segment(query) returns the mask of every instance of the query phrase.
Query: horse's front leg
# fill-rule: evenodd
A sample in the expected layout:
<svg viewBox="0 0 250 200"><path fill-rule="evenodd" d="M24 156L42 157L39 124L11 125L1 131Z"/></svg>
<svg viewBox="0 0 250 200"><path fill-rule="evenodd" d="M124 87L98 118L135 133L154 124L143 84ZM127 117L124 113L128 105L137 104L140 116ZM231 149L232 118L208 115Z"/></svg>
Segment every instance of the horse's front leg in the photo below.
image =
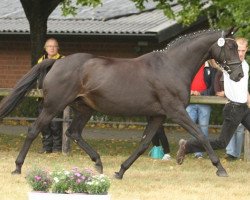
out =
<svg viewBox="0 0 250 200"><path fill-rule="evenodd" d="M84 105L81 105L81 111L77 110L74 110L74 117L70 126L66 132L66 135L73 141L90 156L91 160L95 162L95 167L99 173L103 173L103 167L100 156L82 137L82 131L84 127L92 115L93 111L92 109Z"/></svg>
<svg viewBox="0 0 250 200"><path fill-rule="evenodd" d="M27 154L29 150L31 145L34 140L38 135L44 126L45 127L53 118L53 116L45 114L44 110L39 116L35 122L33 123L31 127L29 127L28 132L23 145L15 162L16 166L16 169L11 173L14 174L21 174L21 169Z"/></svg>
<svg viewBox="0 0 250 200"><path fill-rule="evenodd" d="M141 141L139 146L134 152L126 161L122 163L120 170L120 171L115 173L115 177L118 179L122 179L125 172L134 162L140 155L144 153L149 146L152 139L160 125L162 124L165 118L165 116L160 116L156 117L152 117L148 120L148 124L145 130L144 129L143 137Z"/></svg>
<svg viewBox="0 0 250 200"><path fill-rule="evenodd" d="M193 136L197 139L195 143L196 143L195 147L191 150L187 150L186 145L187 145L187 141L181 140L179 144L180 146L179 150L177 154L177 162L178 164L182 164L184 160L185 154L189 153L193 153L199 151L203 151L205 150L208 154L211 161L213 165L217 167L217 172L216 172L218 176L228 176L226 171L221 164L219 159L212 148L210 143L209 141L199 128L191 119L185 109L180 110L176 111L173 113L178 113L178 117L176 116L172 117L172 119L186 130Z"/></svg>

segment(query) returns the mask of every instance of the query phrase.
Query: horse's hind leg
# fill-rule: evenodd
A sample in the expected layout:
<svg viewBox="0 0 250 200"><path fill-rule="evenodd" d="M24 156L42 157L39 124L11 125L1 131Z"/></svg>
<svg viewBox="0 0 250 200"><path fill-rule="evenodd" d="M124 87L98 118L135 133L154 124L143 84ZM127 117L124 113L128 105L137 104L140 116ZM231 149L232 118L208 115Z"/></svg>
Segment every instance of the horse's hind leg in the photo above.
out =
<svg viewBox="0 0 250 200"><path fill-rule="evenodd" d="M45 108L43 110L35 122L29 127L28 132L23 145L15 162L16 166L16 169L11 173L14 174L21 174L21 169L24 162L26 156L29 150L31 145L34 140L38 135L43 128L44 127L48 124L49 124L52 119L53 119L54 115L50 113L50 115Z"/></svg>
<svg viewBox="0 0 250 200"><path fill-rule="evenodd" d="M149 118L148 123L148 124L145 130L144 129L143 137L138 148L133 153L126 161L122 163L121 167L119 172L116 172L115 177L118 179L122 179L125 172L134 162L140 155L144 153L149 146L153 137L155 134L157 130L163 122L165 118L165 116L159 116L157 117L153 117Z"/></svg>
<svg viewBox="0 0 250 200"><path fill-rule="evenodd" d="M79 111L79 105L81 104L78 104L77 109L73 109L74 113L74 117L70 126L66 132L66 135L71 139L82 149L90 156L91 160L95 162L95 166L97 170L101 173L103 173L103 166L101 161L100 156L82 137L82 131L84 127L89 120L93 113L93 110L89 107L83 104L82 103Z"/></svg>

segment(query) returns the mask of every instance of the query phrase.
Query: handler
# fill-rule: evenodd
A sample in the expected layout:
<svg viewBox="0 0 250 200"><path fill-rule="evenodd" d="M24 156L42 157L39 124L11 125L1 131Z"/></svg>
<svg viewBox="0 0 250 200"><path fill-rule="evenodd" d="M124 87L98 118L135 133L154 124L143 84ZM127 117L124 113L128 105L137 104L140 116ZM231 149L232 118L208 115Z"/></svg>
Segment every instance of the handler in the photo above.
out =
<svg viewBox="0 0 250 200"><path fill-rule="evenodd" d="M224 107L223 112L224 121L223 121L221 133L217 139L209 139L210 144L214 150L219 149L224 149L228 144L239 124L242 123L250 132L250 110L248 107L250 100L248 90L248 78L249 66L245 60L243 60L242 65L244 76L239 82L234 82L229 78L229 74L225 71L223 71L224 79L224 85L225 95L229 101ZM179 142L179 148L176 159L178 164L182 164L184 160L186 154L195 152L200 151L205 151L203 145L196 139L191 139L187 140L181 139ZM247 39L243 38L236 38L236 42L238 46L238 52L244 51L246 52L248 48L248 43Z"/></svg>

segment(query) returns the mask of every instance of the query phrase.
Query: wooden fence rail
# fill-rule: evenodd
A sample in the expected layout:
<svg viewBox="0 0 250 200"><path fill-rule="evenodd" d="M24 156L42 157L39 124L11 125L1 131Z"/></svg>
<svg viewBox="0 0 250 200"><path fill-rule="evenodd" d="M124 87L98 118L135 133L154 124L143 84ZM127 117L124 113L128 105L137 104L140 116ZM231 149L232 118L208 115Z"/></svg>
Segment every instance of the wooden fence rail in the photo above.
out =
<svg viewBox="0 0 250 200"><path fill-rule="evenodd" d="M228 100L227 99L223 97L213 96L191 96L190 101L190 103L205 104L224 104L228 102ZM70 144L69 140L65 134L66 129L68 128L69 113L69 109L68 107L64 110L63 125L63 144L62 149L64 154L68 154L70 150ZM245 133L244 152L244 160L249 161L250 161L250 135L248 131L246 129ZM27 97L41 98L43 97L42 90L34 89L28 94L27 93ZM0 88L0 96L6 96L10 93L11 89L5 88Z"/></svg>
<svg viewBox="0 0 250 200"><path fill-rule="evenodd" d="M225 104L227 101L227 99L223 97L213 96L191 96L190 102L193 103L210 104ZM26 95L29 97L42 98L43 96L42 90L37 89L33 89ZM11 89L5 88L0 88L0 96L6 96L10 93Z"/></svg>

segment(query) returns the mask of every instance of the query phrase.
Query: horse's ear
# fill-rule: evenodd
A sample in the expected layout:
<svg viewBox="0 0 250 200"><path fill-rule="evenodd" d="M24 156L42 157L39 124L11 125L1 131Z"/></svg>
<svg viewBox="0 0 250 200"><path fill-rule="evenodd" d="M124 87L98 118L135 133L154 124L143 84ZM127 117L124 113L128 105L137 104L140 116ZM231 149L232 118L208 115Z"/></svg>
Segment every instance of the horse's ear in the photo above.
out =
<svg viewBox="0 0 250 200"><path fill-rule="evenodd" d="M226 35L224 36L228 37L232 36L238 31L239 27L232 27L226 31Z"/></svg>

